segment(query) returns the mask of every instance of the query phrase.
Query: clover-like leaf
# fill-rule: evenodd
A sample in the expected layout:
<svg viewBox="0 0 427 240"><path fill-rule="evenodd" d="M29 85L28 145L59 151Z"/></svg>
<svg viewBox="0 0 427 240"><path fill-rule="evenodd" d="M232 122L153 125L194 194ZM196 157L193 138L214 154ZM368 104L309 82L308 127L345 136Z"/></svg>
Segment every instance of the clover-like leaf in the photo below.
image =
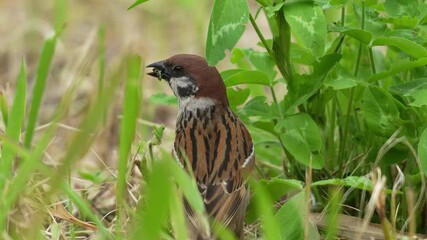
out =
<svg viewBox="0 0 427 240"><path fill-rule="evenodd" d="M245 25L249 19L249 10L246 0L215 0L210 20L206 48L206 55L209 65L214 65L225 57L225 50L233 48L242 35L245 29Z"/></svg>

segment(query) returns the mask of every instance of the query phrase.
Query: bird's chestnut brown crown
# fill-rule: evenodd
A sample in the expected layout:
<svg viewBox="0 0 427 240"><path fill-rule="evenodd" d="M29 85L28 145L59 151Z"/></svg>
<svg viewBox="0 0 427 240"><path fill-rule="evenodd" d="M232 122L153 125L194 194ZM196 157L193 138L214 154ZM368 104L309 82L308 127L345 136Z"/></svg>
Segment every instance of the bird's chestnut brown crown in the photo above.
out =
<svg viewBox="0 0 427 240"><path fill-rule="evenodd" d="M156 62L148 65L147 67L153 68L153 72L146 73L151 76L156 77L160 80L163 79L167 81L175 94L180 100L190 97L201 98L209 98L224 106L228 106L228 100L226 94L226 87L217 69L213 66L209 66L204 58L196 55L186 54L177 54L165 60Z"/></svg>

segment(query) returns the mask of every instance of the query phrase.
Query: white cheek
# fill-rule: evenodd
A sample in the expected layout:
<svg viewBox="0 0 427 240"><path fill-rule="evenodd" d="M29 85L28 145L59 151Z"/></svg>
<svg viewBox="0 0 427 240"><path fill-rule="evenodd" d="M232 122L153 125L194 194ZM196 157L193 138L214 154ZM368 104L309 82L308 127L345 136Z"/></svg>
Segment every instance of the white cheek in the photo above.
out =
<svg viewBox="0 0 427 240"><path fill-rule="evenodd" d="M181 100L179 95L178 94L178 88L186 88L192 84L188 78L186 77L182 77L174 78L174 77L170 79L170 85L176 97L177 96L179 101L180 100Z"/></svg>

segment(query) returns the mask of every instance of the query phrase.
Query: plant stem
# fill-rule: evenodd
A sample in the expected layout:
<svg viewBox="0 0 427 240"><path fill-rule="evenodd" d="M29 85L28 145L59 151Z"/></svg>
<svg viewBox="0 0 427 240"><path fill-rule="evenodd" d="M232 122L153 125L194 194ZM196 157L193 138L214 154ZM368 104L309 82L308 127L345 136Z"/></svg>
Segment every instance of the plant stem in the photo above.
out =
<svg viewBox="0 0 427 240"><path fill-rule="evenodd" d="M285 80L289 80L289 75L288 71L284 67L277 58L274 53L270 48L267 43L265 39L251 14L249 14L249 18L251 23L254 28L264 47L267 51L271 57L272 57L282 76Z"/></svg>
<svg viewBox="0 0 427 240"><path fill-rule="evenodd" d="M374 60L372 48L370 46L368 49L369 54L369 58L371 67L372 74L376 74L376 69ZM378 81L377 82L378 84Z"/></svg>
<svg viewBox="0 0 427 240"><path fill-rule="evenodd" d="M350 116L353 106L354 95L355 87L354 87L350 89L350 93L349 95L347 108L343 130L342 140L340 146L339 154L340 168L338 169L342 169L342 164L344 161L344 155L346 151L348 135L349 128ZM363 43L359 42L357 59L356 60L356 64L354 70L354 76L357 77L359 71L362 53L363 53ZM362 2L362 10L361 25L361 29L364 29L365 21L365 5L363 0Z"/></svg>

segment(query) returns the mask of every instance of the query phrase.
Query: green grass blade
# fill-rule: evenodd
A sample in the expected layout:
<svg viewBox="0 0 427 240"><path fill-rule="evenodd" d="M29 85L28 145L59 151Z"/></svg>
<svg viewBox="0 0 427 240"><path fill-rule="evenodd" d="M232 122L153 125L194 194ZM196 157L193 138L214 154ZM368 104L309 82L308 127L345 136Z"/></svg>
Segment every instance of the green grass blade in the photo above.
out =
<svg viewBox="0 0 427 240"><path fill-rule="evenodd" d="M68 15L69 5L69 1L67 0L55 0L54 3L54 17L55 31L59 34L61 33L65 26L67 21Z"/></svg>
<svg viewBox="0 0 427 240"><path fill-rule="evenodd" d="M270 240L281 239L279 229L278 223L276 221L273 211L273 202L264 186L258 182L252 179L251 184L255 190L254 195L254 201L256 201L257 208L258 214L261 217L262 227L264 238L262 239Z"/></svg>
<svg viewBox="0 0 427 240"><path fill-rule="evenodd" d="M56 35L47 39L45 42L39 59L39 63L34 87L28 120L25 139L24 144L25 147L30 148L32 140L37 121L38 114L40 107L42 98L45 88L47 78L53 57L55 49L56 41Z"/></svg>
<svg viewBox="0 0 427 240"><path fill-rule="evenodd" d="M121 121L119 141L119 154L118 171L117 190L116 194L117 200L117 205L119 216L119 222L118 227L122 227L124 224L124 214L123 204L125 203L126 196L125 192L126 188L126 176L128 159L131 147L135 134L136 122L140 107L140 96L139 92L140 86L141 58L138 56L130 56L127 61L127 77L125 85L123 112L123 117Z"/></svg>
<svg viewBox="0 0 427 240"><path fill-rule="evenodd" d="M0 205L0 231L3 230L7 219L7 215L9 211L26 187L30 178L30 175L39 168L42 164L41 158L47 145L51 142L52 139L55 135L57 126L56 124L52 124L43 135L38 143L36 148L31 152L27 152L25 148L21 149L20 154L23 160L16 171L15 175L10 182L9 186L14 186L8 188L1 196L2 201ZM10 142L4 146L13 147Z"/></svg>
<svg viewBox="0 0 427 240"><path fill-rule="evenodd" d="M17 79L16 90L14 99L10 114L10 120L6 128L6 135L9 136L12 141L19 142L22 127L25 115L26 103L26 69L24 59L21 63L20 71ZM12 167L16 152L12 149L4 145L1 157L0 166L0 190L5 186L6 182L12 175Z"/></svg>
<svg viewBox="0 0 427 240"><path fill-rule="evenodd" d="M330 240L337 239L337 235L339 223L339 215L341 211L342 192L341 192L340 188L335 186L331 186L329 192L331 197L330 197L328 213L328 222L326 238L324 239Z"/></svg>
<svg viewBox="0 0 427 240"><path fill-rule="evenodd" d="M102 125L102 120L111 105L111 103L115 97L114 93L117 88L120 79L119 76L120 72L116 72L109 80L109 85L103 89L104 93L97 97L84 117L78 127L79 131L75 133L64 155L59 161L63 164L56 169L55 173L51 174L51 181L48 183L51 184L50 193L51 195L58 188L61 181L67 174L70 166L84 156L90 148L92 143L97 138L97 133Z"/></svg>
<svg viewBox="0 0 427 240"><path fill-rule="evenodd" d="M7 126L8 122L8 115L9 117L8 110L8 106L7 101L5 97L1 91L0 92L0 112L2 116L3 121L5 126Z"/></svg>
<svg viewBox="0 0 427 240"><path fill-rule="evenodd" d="M170 161L165 161L165 159L154 162L153 170L148 175L146 190L144 194L144 199L141 201L137 211L137 216L134 227L135 229L131 239L135 240L144 239L160 239L161 232L167 221L169 208L169 198L174 197L172 194L172 186L171 171L169 167Z"/></svg>
<svg viewBox="0 0 427 240"><path fill-rule="evenodd" d="M65 182L63 182L61 186L62 191L67 194L67 195L72 202L77 206L81 214L87 217L89 220L94 222L98 228L104 240L107 236L111 236L111 234L105 227L102 222L91 209L89 203L74 192L72 188Z"/></svg>
<svg viewBox="0 0 427 240"><path fill-rule="evenodd" d="M172 227L174 234L175 239L180 240L184 240L188 239L187 228L186 224L184 208L182 198L182 194L177 194L177 197L174 197L170 198L172 211L170 211L170 218ZM174 190L177 191L179 190Z"/></svg>

